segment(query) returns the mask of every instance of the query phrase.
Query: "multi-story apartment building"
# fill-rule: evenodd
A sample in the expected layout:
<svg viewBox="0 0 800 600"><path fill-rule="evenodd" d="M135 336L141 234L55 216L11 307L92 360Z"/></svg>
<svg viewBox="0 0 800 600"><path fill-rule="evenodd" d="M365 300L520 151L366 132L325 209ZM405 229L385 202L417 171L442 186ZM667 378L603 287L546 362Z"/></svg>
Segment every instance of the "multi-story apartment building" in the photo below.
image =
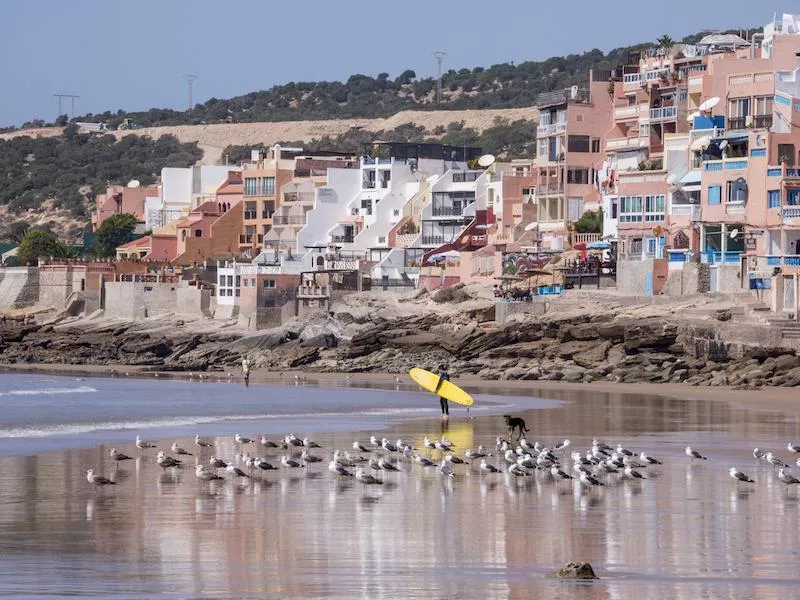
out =
<svg viewBox="0 0 800 600"><path fill-rule="evenodd" d="M607 82L594 82L591 76L587 87L574 86L568 89L542 94L536 99L539 106L539 125L537 129L537 156L534 162L538 184L536 193L537 221L544 245L555 248L562 247L568 234L570 223L579 219L585 210L600 208L600 195L596 185L596 175L603 161L604 140L611 121L612 101Z"/></svg>
<svg viewBox="0 0 800 600"><path fill-rule="evenodd" d="M156 198L160 195L158 186L140 186L138 181L131 181L127 186L115 185L109 186L103 194L96 195L95 200L96 207L91 216L93 230L95 230L108 218L116 214L133 214L141 222L145 222L145 203L147 198Z"/></svg>

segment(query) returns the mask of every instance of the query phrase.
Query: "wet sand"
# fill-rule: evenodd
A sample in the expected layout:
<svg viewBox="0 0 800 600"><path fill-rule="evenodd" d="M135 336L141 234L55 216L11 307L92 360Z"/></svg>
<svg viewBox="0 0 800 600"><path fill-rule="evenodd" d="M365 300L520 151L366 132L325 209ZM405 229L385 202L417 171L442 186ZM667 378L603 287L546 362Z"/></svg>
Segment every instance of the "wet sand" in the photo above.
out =
<svg viewBox="0 0 800 600"><path fill-rule="evenodd" d="M304 469L272 471L256 481L199 483L191 469L198 457L188 457L186 469L162 472L155 463L155 450L140 452L130 444L117 446L135 458L114 468L106 446L0 459L0 542L4 549L0 578L6 595L134 597L169 595L176 597L493 598L788 598L800 595L796 566L800 542L800 489L787 490L767 464L755 465L751 448L773 449L788 462L787 441L800 442L799 416L760 405L762 400L722 402L710 397L676 398L658 395L664 386L648 388L649 393L571 389L559 384L545 395L566 401L559 406L524 412L533 439L548 444L569 437L573 448L585 449L593 436L662 458L664 465L642 470L649 479L636 482L608 476L602 489L586 489L572 482L556 483L542 473L521 480L505 474L482 476L474 466L456 467L456 477L446 480L434 470L404 463L402 473L384 475L385 485L366 488L354 481L337 481L321 462ZM370 434L410 440L420 448L423 436L446 436L460 448L494 444L494 436L505 429L500 416L469 418L458 413L445 425L438 419L415 419L390 425L387 430L315 434L323 457L333 448L350 449L354 439L366 442ZM592 563L601 580L587 584L568 583L545 577L571 559ZM83 476L90 466L119 483L94 492ZM234 461L239 450L228 435L216 438L215 454ZM755 477L756 485L737 484L727 474L732 465ZM690 461L682 452L689 443L710 456L708 461ZM195 453L193 441L183 437L178 443ZM256 451L278 464L278 453ZM503 381L492 389L521 388ZM167 451L173 438L158 443Z"/></svg>

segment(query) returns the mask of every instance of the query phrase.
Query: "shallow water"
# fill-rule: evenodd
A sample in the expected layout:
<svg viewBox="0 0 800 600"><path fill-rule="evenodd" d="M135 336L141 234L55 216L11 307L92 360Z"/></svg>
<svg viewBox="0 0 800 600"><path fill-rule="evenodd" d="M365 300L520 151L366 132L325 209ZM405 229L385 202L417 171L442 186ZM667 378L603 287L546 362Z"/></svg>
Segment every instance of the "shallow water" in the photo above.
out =
<svg viewBox="0 0 800 600"><path fill-rule="evenodd" d="M353 481L336 481L323 465L267 473L262 481L199 483L190 468L162 474L151 450L140 454L129 442L116 446L135 457L115 470L105 445L28 456L18 449L49 443L63 434L1 439L8 456L0 459L0 595L138 598L160 595L178 597L491 598L788 598L800 596L797 568L800 549L800 490L787 490L767 465L755 465L751 448L772 449L789 462L788 440L800 441L798 415L739 409L722 402L684 401L651 396L549 391L556 403L519 402L542 408L524 411L532 438L549 444L567 436L574 447L585 448L593 435L662 458L664 466L642 469L650 479L636 483L609 476L604 488L588 490L539 475L520 481L505 475L482 475L472 467L457 467L457 477L444 480L435 470L404 464L404 473L386 475L384 485L365 488ZM377 393L304 388L294 397L290 390L272 390L292 407L275 409L289 417L229 419L189 426L180 418L204 413L186 397L188 415L168 414L182 424L156 426L151 432L180 436L184 428L212 431L237 426L248 436L271 424L274 431L323 431L325 421L360 432L332 431L311 436L326 448L349 449L354 439L367 440L370 433L409 440L420 447L423 435L440 436L444 425L436 418L397 422L395 413L363 416L360 395ZM153 407L131 409L130 422L164 419L164 400L203 393L204 403L226 402L225 418L235 414L256 415L237 386L218 386L130 381L142 396L152 395ZM485 415L473 420L458 412L444 433L460 447L491 445L504 426L499 416ZM602 579L590 584L565 583L545 577L569 560L590 561ZM0 431L44 430L31 405L27 414L12 409L16 422L0 418ZM70 381L99 390L83 394L95 408L103 405L114 380ZM407 401L418 417L430 399L407 391L387 400L387 410ZM82 476L89 466L114 477L118 484L93 491ZM217 439L216 455L233 460L238 450L227 429ZM90 433L105 442L108 437L130 440L138 431L99 428ZM757 479L754 486L739 485L727 475L733 465ZM335 415L304 422L296 413L326 405L324 412ZM709 461L689 461L682 452L688 443L711 456ZM80 422L80 407L65 408L64 424ZM0 377L0 390L23 389ZM40 421L58 425L57 414L47 414ZM68 433L66 441L84 440L84 433ZM182 436L179 443L194 453L191 439ZM68 388L62 380L36 385ZM11 398L43 398L39 395L0 397L4 404ZM512 401L494 391L500 406ZM90 422L113 422L111 414ZM266 455L277 464L275 451ZM300 429L312 421L315 429Z"/></svg>

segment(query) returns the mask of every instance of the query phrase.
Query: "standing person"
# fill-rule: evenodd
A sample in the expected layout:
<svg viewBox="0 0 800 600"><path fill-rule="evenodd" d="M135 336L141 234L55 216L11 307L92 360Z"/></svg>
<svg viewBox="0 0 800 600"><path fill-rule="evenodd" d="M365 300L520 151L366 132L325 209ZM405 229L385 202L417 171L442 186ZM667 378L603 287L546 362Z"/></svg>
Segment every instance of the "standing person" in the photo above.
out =
<svg viewBox="0 0 800 600"><path fill-rule="evenodd" d="M251 366L250 360L246 357L242 359L242 374L244 378L246 385L249 385L250 368Z"/></svg>
<svg viewBox="0 0 800 600"><path fill-rule="evenodd" d="M439 380L435 389L435 393L437 393L444 382L450 380L450 376L447 370L446 365L440 365L439 370ZM449 405L447 399L441 396L439 396L441 410L442 412L442 418L449 418Z"/></svg>

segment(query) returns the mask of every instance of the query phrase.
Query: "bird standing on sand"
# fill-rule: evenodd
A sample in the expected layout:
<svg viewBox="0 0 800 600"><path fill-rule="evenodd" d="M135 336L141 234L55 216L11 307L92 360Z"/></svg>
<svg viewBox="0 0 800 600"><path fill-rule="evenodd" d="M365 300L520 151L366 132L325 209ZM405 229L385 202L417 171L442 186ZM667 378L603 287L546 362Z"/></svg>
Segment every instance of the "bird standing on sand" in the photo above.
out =
<svg viewBox="0 0 800 600"><path fill-rule="evenodd" d="M344 467L338 463L334 460L330 461L328 466L328 470L338 476L345 477L352 477L353 473L349 471Z"/></svg>
<svg viewBox="0 0 800 600"><path fill-rule="evenodd" d="M159 451L157 455L157 462L158 466L165 470L168 468L176 467L180 467L183 463L181 461L174 458L166 455L165 451Z"/></svg>
<svg viewBox="0 0 800 600"><path fill-rule="evenodd" d="M481 459L480 466L480 471L487 473L497 473L502 472L498 468L492 465L488 464L485 458Z"/></svg>
<svg viewBox="0 0 800 600"><path fill-rule="evenodd" d="M213 469L223 469L227 467L228 463L214 456L210 456L209 463Z"/></svg>
<svg viewBox="0 0 800 600"><path fill-rule="evenodd" d="M691 448L691 446L687 446L685 449L685 454L691 458L694 459L698 459L707 460L707 458L697 451Z"/></svg>
<svg viewBox="0 0 800 600"><path fill-rule="evenodd" d="M438 468L439 473L443 476L448 477L453 477L454 475L453 469L450 467L444 458Z"/></svg>
<svg viewBox="0 0 800 600"><path fill-rule="evenodd" d="M585 472L580 472L580 481L582 484L595 487L600 486L604 486L604 484L597 479L591 475Z"/></svg>
<svg viewBox="0 0 800 600"><path fill-rule="evenodd" d="M309 463L321 462L323 459L318 456L310 454L304 449L301 454L301 457L304 462Z"/></svg>
<svg viewBox="0 0 800 600"><path fill-rule="evenodd" d="M95 486L108 485L115 485L115 482L101 475L96 475L93 469L88 469L86 472L87 481Z"/></svg>
<svg viewBox="0 0 800 600"><path fill-rule="evenodd" d="M253 443L253 440L249 438L240 435L240 434L236 433L234 437L235 441L240 444L244 445L245 444L249 444Z"/></svg>
<svg viewBox="0 0 800 600"><path fill-rule="evenodd" d="M372 451L362 445L357 441L354 441L352 447L353 449L357 451L367 453Z"/></svg>
<svg viewBox="0 0 800 600"><path fill-rule="evenodd" d="M242 470L234 465L228 465L226 468L226 472L230 473L234 477L240 477L249 478L249 476Z"/></svg>
<svg viewBox="0 0 800 600"><path fill-rule="evenodd" d="M304 468L304 465L294 460L289 458L288 456L284 455L281 459L281 463L284 467L291 468Z"/></svg>
<svg viewBox="0 0 800 600"><path fill-rule="evenodd" d="M755 481L751 478L745 474L741 472L735 467L730 467L729 472L730 476L740 482L755 483Z"/></svg>
<svg viewBox="0 0 800 600"><path fill-rule="evenodd" d="M789 465L784 462L778 457L774 456L772 452L767 452L764 457L766 461L775 467L788 468Z"/></svg>
<svg viewBox="0 0 800 600"><path fill-rule="evenodd" d="M261 458L256 457L253 462L254 468L259 469L263 471L273 470L277 470L277 467L273 466L272 464Z"/></svg>
<svg viewBox="0 0 800 600"><path fill-rule="evenodd" d="M195 470L195 474L198 479L202 481L221 480L224 478L214 473L206 471L202 465L196 465Z"/></svg>
<svg viewBox="0 0 800 600"><path fill-rule="evenodd" d="M624 468L624 473L628 478L635 479L648 479L638 471L633 468L633 467L629 465Z"/></svg>
<svg viewBox="0 0 800 600"><path fill-rule="evenodd" d="M519 465L515 462L508 467L508 473L515 476L520 477L530 476L530 473L525 469Z"/></svg>
<svg viewBox="0 0 800 600"><path fill-rule="evenodd" d="M378 459L378 465L382 470L399 472L400 470L395 464L388 461L382 458Z"/></svg>
<svg viewBox="0 0 800 600"><path fill-rule="evenodd" d="M117 463L121 461L127 460L131 460L131 457L119 451L115 448L111 448L110 453L109 453L112 460L116 461Z"/></svg>
<svg viewBox="0 0 800 600"><path fill-rule="evenodd" d="M448 462L454 464L467 464L465 461L458 457L450 453L447 453L444 458Z"/></svg>
<svg viewBox="0 0 800 600"><path fill-rule="evenodd" d="M550 468L550 472L553 477L557 479L573 479L573 477L564 471L557 465L554 465Z"/></svg>
<svg viewBox="0 0 800 600"><path fill-rule="evenodd" d="M277 448L280 446L277 443L267 439L265 436L262 436L260 442L261 446L265 447L266 448Z"/></svg>
<svg viewBox="0 0 800 600"><path fill-rule="evenodd" d="M201 449L201 453L204 448L214 447L214 444L206 440L201 439L199 435L195 435L195 445Z"/></svg>
<svg viewBox="0 0 800 600"><path fill-rule="evenodd" d="M355 476L356 480L365 485L379 485L383 483L381 480L366 472L360 467L356 468Z"/></svg>
<svg viewBox="0 0 800 600"><path fill-rule="evenodd" d="M155 446L149 442L142 440L137 434L135 444L137 448L141 450L149 448L154 448Z"/></svg>
<svg viewBox="0 0 800 600"><path fill-rule="evenodd" d="M791 452L800 454L800 445L796 445L790 442L789 442L787 446L787 449Z"/></svg>
<svg viewBox="0 0 800 600"><path fill-rule="evenodd" d="M647 464L653 465L653 464L657 465L661 465L663 463L655 458L648 455L643 451L638 455L641 461Z"/></svg>
<svg viewBox="0 0 800 600"><path fill-rule="evenodd" d="M174 442L171 447L172 452L178 455L183 455L194 456L189 452L182 448L183 447L178 446L177 442Z"/></svg>
<svg viewBox="0 0 800 600"><path fill-rule="evenodd" d="M790 473L788 473L784 468L780 468L778 472L778 478L784 483L788 486L795 484L800 484L800 480L795 477Z"/></svg>
<svg viewBox="0 0 800 600"><path fill-rule="evenodd" d="M316 442L311 440L307 437L305 437L302 441L302 445L307 448L321 448L321 446Z"/></svg>
<svg viewBox="0 0 800 600"><path fill-rule="evenodd" d="M416 455L414 458L415 462L416 462L424 467L427 467L434 466L436 463L420 455Z"/></svg>

